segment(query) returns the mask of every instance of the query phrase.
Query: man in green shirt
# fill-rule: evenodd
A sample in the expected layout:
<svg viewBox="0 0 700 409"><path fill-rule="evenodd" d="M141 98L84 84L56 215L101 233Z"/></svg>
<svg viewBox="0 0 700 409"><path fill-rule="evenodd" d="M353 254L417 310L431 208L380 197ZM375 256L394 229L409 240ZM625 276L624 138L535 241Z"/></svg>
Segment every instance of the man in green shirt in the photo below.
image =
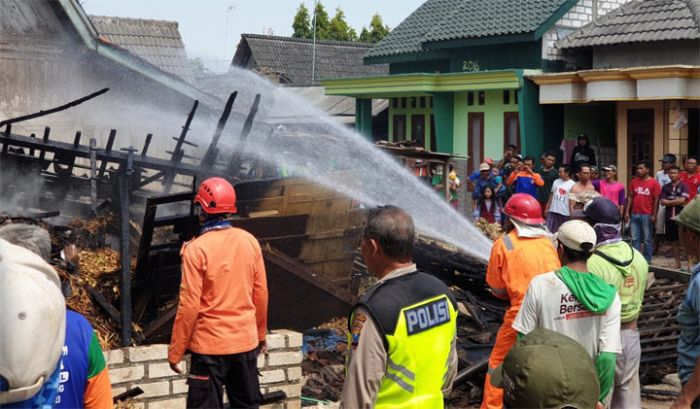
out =
<svg viewBox="0 0 700 409"><path fill-rule="evenodd" d="M621 217L618 207L611 201L603 196L592 200L584 209L584 214L596 232L597 242L593 255L587 261L588 270L616 288L621 301L621 331L622 353L617 358L614 387L611 408L622 408L641 407L641 394L639 378L639 369L641 349L637 327L637 319L641 311L648 274L648 264L642 254L621 239Z"/></svg>

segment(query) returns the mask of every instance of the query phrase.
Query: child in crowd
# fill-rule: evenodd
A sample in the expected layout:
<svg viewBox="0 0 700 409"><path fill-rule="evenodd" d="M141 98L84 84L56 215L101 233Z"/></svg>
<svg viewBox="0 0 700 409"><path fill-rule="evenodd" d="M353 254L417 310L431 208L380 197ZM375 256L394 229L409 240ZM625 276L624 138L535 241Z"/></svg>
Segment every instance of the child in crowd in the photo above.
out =
<svg viewBox="0 0 700 409"><path fill-rule="evenodd" d="M502 177L501 172L498 167L494 167L491 172L492 174L492 184L496 198L500 206L504 205L503 204L503 199L506 194L506 187Z"/></svg>
<svg viewBox="0 0 700 409"><path fill-rule="evenodd" d="M477 220L480 218L484 218L490 223L500 223L501 219L501 209L494 193L494 189L490 186L485 186L482 190L481 195L477 202L473 212L473 217Z"/></svg>
<svg viewBox="0 0 700 409"><path fill-rule="evenodd" d="M545 208L547 212L546 216L547 226L551 233L556 233L562 224L569 220L570 215L569 198L569 194L575 183L571 178L571 168L567 165L563 165L559 167L559 178L554 181L548 201Z"/></svg>

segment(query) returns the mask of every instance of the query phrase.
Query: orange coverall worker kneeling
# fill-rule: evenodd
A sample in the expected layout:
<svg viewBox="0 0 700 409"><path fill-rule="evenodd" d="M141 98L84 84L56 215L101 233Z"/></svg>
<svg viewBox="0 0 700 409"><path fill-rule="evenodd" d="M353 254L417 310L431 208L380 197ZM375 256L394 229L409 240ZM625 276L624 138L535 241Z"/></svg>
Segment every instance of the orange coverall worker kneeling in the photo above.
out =
<svg viewBox="0 0 700 409"><path fill-rule="evenodd" d="M249 232L232 227L226 216L236 212L234 188L224 178L211 178L204 181L194 199L202 226L198 237L182 246L182 279L179 302L167 359L175 372L182 373L178 365L187 349L192 353L187 383L188 387L187 408L223 408L223 385L231 406L237 408L258 408L261 401L257 368L257 355L265 352L266 343L268 295L264 262L258 241Z"/></svg>
<svg viewBox="0 0 700 409"><path fill-rule="evenodd" d="M524 193L517 193L510 198L504 208L504 212L509 218L506 234L495 241L493 245L486 273L486 281L495 296L510 301L510 307L506 310L503 323L499 330L494 347L490 356L484 389L484 394L481 408L486 409L503 408L503 390L491 385L491 373L501 364L517 338L517 332L512 328L512 324L520 308L531 279L537 275L561 268L560 262L549 232L543 224L541 206L534 197Z"/></svg>

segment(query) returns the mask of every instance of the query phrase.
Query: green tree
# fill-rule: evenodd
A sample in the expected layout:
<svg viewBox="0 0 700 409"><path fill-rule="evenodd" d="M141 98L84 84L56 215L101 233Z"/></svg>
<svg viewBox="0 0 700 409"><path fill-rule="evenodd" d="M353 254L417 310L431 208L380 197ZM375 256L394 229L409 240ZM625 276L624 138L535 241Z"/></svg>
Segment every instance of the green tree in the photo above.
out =
<svg viewBox="0 0 700 409"><path fill-rule="evenodd" d="M203 61L199 58L191 58L187 60L190 69L194 78L198 78L210 73L210 70L204 65Z"/></svg>
<svg viewBox="0 0 700 409"><path fill-rule="evenodd" d="M309 11L303 3L301 3L297 10L292 26L294 31L291 37L298 38L303 38L307 39L312 38L312 34L311 21Z"/></svg>
<svg viewBox="0 0 700 409"><path fill-rule="evenodd" d="M382 19L379 14L375 14L372 18L368 30L364 26L361 32L359 39L360 42L376 43L380 41L389 34L390 30L389 26L384 24Z"/></svg>
<svg viewBox="0 0 700 409"><path fill-rule="evenodd" d="M315 7L315 11L314 16L311 23L312 33L314 28L314 19L315 21L316 39L321 40L328 39L329 32L330 28L330 22L328 14L322 4L318 2Z"/></svg>
<svg viewBox="0 0 700 409"><path fill-rule="evenodd" d="M331 40L344 41L357 41L357 35L355 30L349 26L345 19L344 13L340 7L338 7L334 16L330 21L329 25L329 29L327 39Z"/></svg>

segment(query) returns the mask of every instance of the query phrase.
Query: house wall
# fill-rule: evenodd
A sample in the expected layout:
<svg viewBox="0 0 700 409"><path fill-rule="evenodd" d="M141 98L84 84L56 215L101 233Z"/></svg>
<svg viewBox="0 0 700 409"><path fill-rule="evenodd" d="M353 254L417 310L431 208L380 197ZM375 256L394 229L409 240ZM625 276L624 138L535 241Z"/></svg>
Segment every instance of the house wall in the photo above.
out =
<svg viewBox="0 0 700 409"><path fill-rule="evenodd" d="M504 148L504 113L509 112L519 112L518 105L515 101L514 93L511 89L510 104L503 105L503 90L495 90L486 92L485 105L478 105L476 96L474 105L468 105L468 97L466 92L454 93L454 114L453 153L466 156L468 152L468 113L484 113L484 157L501 158Z"/></svg>
<svg viewBox="0 0 700 409"><path fill-rule="evenodd" d="M561 50L555 48L555 42L577 29L606 14L631 0L579 0L575 6L568 12L549 30L544 35L542 41L542 59L547 60L561 60Z"/></svg>
<svg viewBox="0 0 700 409"><path fill-rule="evenodd" d="M431 97L425 96L407 96L390 100L388 120L388 135L389 141L394 141L394 115L406 115L406 123L405 127L406 131L405 140L414 140L415 136L411 134L412 128L412 115L420 115L424 116L425 131L424 146L425 149L431 149L430 143L432 135L430 121L433 111ZM402 109L400 104L401 98L406 98L406 107ZM411 98L416 98L416 107L412 109L411 104ZM421 108L419 104L421 97L425 99L425 106Z"/></svg>
<svg viewBox="0 0 700 409"><path fill-rule="evenodd" d="M593 48L593 69L620 68L661 65L673 65L677 64L688 65L700 65L700 48L697 41L669 41L665 42L625 44L612 46L602 46Z"/></svg>

